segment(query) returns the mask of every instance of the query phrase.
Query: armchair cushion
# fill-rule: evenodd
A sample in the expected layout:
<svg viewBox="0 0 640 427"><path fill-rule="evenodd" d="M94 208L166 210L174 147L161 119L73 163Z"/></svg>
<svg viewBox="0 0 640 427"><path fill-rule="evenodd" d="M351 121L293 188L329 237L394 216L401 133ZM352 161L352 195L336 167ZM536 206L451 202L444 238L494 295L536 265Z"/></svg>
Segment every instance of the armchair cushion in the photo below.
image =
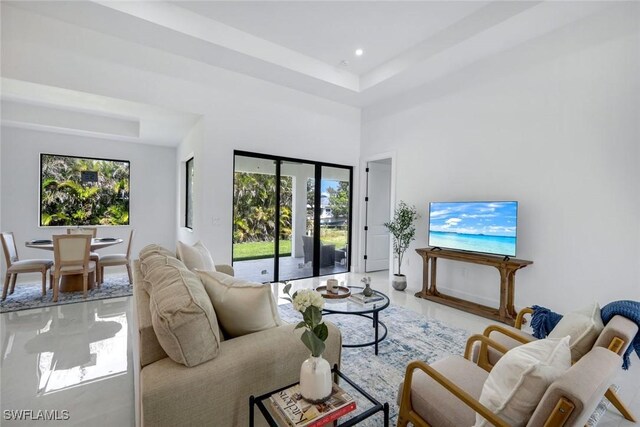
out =
<svg viewBox="0 0 640 427"><path fill-rule="evenodd" d="M578 360L591 349L604 328L604 325L601 316L601 311L598 303L595 302L589 306L582 309L571 312L563 316L559 322L548 335L549 338L560 338L568 335L571 337L570 344L572 358L575 362Z"/></svg>
<svg viewBox="0 0 640 427"><path fill-rule="evenodd" d="M480 402L512 426L525 426L548 386L552 383L571 366L571 356L569 346L569 336L561 339L544 339L521 345L507 352L496 364L489 375L483 387ZM481 415L477 414L475 427L483 427L489 424Z"/></svg>
<svg viewBox="0 0 640 427"><path fill-rule="evenodd" d="M455 396L422 371L415 370L411 385L411 403L414 410L426 421L432 426L445 427L471 426L475 421L475 412L469 407L460 402ZM476 399L480 396L483 386L489 374L474 363L460 356L451 356L434 362L431 366L448 379ZM398 397L398 404L400 404L403 385L401 382Z"/></svg>

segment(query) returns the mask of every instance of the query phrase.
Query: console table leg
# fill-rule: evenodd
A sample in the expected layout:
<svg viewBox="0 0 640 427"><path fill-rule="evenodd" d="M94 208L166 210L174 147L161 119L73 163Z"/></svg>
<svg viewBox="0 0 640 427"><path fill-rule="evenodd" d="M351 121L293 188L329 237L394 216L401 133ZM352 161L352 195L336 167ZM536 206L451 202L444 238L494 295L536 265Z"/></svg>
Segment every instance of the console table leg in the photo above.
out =
<svg viewBox="0 0 640 427"><path fill-rule="evenodd" d="M503 267L499 268L500 274L500 294L499 315L502 320L506 319L507 315L507 310L508 288L508 274L507 269Z"/></svg>
<svg viewBox="0 0 640 427"><path fill-rule="evenodd" d="M515 319L517 315L514 304L515 300L515 290L514 286L516 270L511 270L508 274L508 293L507 314L511 317Z"/></svg>
<svg viewBox="0 0 640 427"><path fill-rule="evenodd" d="M437 258L431 258L430 284L428 294L431 295L438 295L436 280L437 270Z"/></svg>
<svg viewBox="0 0 640 427"><path fill-rule="evenodd" d="M425 257L423 257L423 286L421 294L423 295L427 295L429 290L429 267L430 259Z"/></svg>

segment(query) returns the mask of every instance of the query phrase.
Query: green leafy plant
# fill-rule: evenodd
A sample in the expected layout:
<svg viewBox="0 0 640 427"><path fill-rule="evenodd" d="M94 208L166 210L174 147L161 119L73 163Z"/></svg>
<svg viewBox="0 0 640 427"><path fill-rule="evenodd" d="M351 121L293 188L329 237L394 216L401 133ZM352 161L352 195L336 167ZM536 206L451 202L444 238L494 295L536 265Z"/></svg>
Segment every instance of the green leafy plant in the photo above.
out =
<svg viewBox="0 0 640 427"><path fill-rule="evenodd" d="M419 218L415 206L410 206L401 200L394 212L393 220L384 224L393 237L393 242L394 254L398 261L398 275L402 275L401 268L403 257L410 244L415 238L415 229L414 222Z"/></svg>
<svg viewBox="0 0 640 427"><path fill-rule="evenodd" d="M124 161L112 161L44 154L41 159L42 163L41 208L40 222L42 226L101 225L129 225L129 163ZM97 171L98 182L90 183L82 183L81 174L85 171Z"/></svg>
<svg viewBox="0 0 640 427"><path fill-rule="evenodd" d="M288 301L292 302L294 309L302 313L304 319L296 325L295 329L304 328L306 329L301 336L301 340L310 351L313 357L317 357L321 356L325 349L325 342L328 336L328 329L326 325L322 320L322 309L324 306L324 299L317 291L309 289L304 289L297 291L292 295L290 293L291 285L290 283L285 286L284 291L290 297L283 297Z"/></svg>

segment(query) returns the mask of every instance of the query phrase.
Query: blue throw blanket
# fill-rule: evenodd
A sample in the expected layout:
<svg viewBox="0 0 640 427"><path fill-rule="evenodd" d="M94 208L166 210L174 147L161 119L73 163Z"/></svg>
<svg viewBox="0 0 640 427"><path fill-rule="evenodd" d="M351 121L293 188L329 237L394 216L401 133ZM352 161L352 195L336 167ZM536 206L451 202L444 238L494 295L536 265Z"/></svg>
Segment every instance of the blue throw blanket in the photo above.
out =
<svg viewBox="0 0 640 427"><path fill-rule="evenodd" d="M531 322L531 326L533 330L533 336L539 339L545 338L551 330L555 327L563 316L544 307L532 305L533 312ZM606 305L601 309L601 316L605 326L615 315L620 315L627 318L640 326L640 302L627 300L613 302ZM640 358L640 329L623 355L623 369L627 370L630 365L630 356L633 350Z"/></svg>

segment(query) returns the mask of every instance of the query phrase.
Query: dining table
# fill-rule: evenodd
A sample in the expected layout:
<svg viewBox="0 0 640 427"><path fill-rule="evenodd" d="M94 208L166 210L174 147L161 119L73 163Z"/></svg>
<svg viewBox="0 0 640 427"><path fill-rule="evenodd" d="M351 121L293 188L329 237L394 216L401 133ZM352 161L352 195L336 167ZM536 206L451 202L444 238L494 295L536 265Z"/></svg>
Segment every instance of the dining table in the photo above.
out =
<svg viewBox="0 0 640 427"><path fill-rule="evenodd" d="M61 277L60 286L59 290L62 292L74 292L83 291L83 277L81 273L77 275L65 275ZM91 242L91 251L93 252L114 245L120 244L125 240L118 238L93 238ZM26 247L30 248L53 251L54 249L53 241L46 239L36 239L25 242ZM95 285L94 275L89 275L88 288L92 289Z"/></svg>

